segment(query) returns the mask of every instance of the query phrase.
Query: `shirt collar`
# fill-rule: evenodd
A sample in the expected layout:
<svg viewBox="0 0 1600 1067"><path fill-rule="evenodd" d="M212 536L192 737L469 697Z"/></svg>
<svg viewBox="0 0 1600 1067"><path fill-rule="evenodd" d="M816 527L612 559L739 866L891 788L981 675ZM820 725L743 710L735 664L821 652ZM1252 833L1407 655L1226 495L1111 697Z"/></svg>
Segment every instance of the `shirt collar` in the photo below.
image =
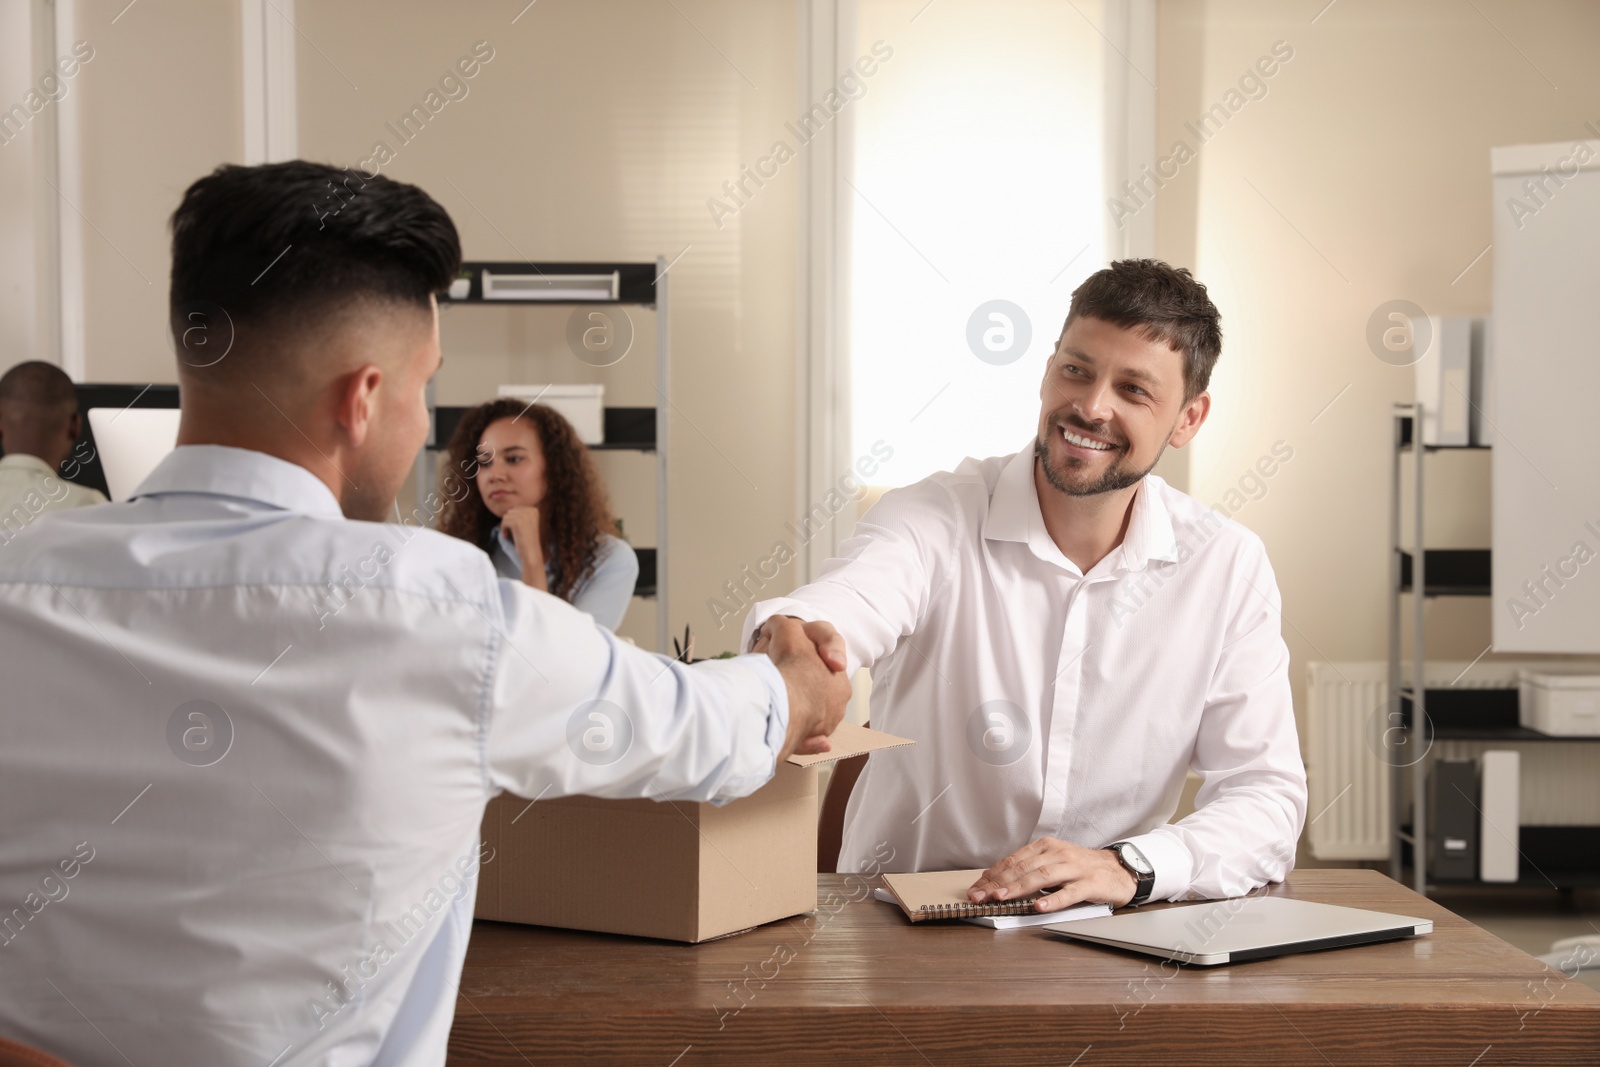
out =
<svg viewBox="0 0 1600 1067"><path fill-rule="evenodd" d="M1158 476L1149 473L1142 481L1135 497L1129 527L1123 541L1124 565L1130 570L1142 569L1151 561L1177 562L1177 545L1170 514L1165 503L1166 482Z"/></svg>
<svg viewBox="0 0 1600 1067"><path fill-rule="evenodd" d="M1035 532L1043 534L1043 522L1033 478L1034 449L1029 447L1013 455L1002 469L991 498L983 529L984 538L1029 543Z"/></svg>
<svg viewBox="0 0 1600 1067"><path fill-rule="evenodd" d="M48 463L38 457L24 453L11 453L0 458L0 466L15 469L24 469L46 474L54 474L55 472Z"/></svg>
<svg viewBox="0 0 1600 1067"><path fill-rule="evenodd" d="M187 445L172 450L137 488L130 499L172 493L191 493L222 496L261 503L278 509L332 518L343 518L339 502L327 485L304 467L261 452L218 445Z"/></svg>
<svg viewBox="0 0 1600 1067"><path fill-rule="evenodd" d="M997 481L983 527L983 536L987 539L1026 543L1041 560L1072 566L1046 532L1034 478L1035 450L1030 446L1015 454L1007 461ZM1112 554L1121 569L1140 570L1153 560L1177 561L1177 547L1170 514L1163 499L1164 480L1148 474L1142 481L1135 496L1128 528L1121 544Z"/></svg>

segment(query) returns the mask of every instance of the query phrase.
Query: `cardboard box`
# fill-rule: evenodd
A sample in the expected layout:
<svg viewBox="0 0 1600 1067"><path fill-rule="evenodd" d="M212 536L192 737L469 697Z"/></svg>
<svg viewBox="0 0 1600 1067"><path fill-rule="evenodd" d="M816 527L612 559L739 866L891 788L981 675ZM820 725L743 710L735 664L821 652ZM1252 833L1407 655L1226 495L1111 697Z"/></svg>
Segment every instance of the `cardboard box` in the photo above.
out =
<svg viewBox="0 0 1600 1067"><path fill-rule="evenodd" d="M493 850L480 869L475 918L695 942L701 942L817 909L818 766L873 751L909 745L914 742L845 722L831 737L831 753L791 756L759 791L719 808L707 803L570 797L533 803L506 793L489 803L482 827L482 842Z"/></svg>

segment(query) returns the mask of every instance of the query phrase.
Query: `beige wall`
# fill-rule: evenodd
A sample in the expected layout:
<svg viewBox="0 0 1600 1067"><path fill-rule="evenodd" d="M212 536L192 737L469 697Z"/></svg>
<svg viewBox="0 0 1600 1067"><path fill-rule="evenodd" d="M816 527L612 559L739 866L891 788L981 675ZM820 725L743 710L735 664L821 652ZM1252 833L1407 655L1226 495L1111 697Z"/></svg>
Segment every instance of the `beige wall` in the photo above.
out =
<svg viewBox="0 0 1600 1067"><path fill-rule="evenodd" d="M300 155L355 166L383 139L397 152L383 173L422 185L452 212L470 259L651 260L683 254L672 268L672 622L693 625L703 654L733 647L734 628L717 633L706 603L742 566L765 555L793 512L797 176L792 164L718 230L705 202L767 150L796 111L800 14L794 2L608 0L605 4L534 5L512 24L518 6L451 6L420 1L298 4L297 63ZM144 0L125 12L125 0L79 0L79 36L97 50L73 86L82 108L87 378L100 381L174 382L164 311L169 263L167 219L189 181L242 155L239 6L230 0ZM621 365L599 372L573 358L563 342L567 311L460 308L447 311L442 331L447 363L437 382L439 403L464 404L490 397L496 383L605 381L611 405L654 405L654 316L634 311L638 339ZM634 543L655 543L654 466L650 457L614 454L601 460ZM403 145L384 126L405 114L481 39L494 57L411 143ZM12 255L0 280L0 307L32 306L25 265ZM31 324L9 315L0 367L31 356ZM653 605L636 604L621 632L655 648ZM19 158L0 169L4 189L25 184L28 168ZM7 210L0 226L25 226L31 213Z"/></svg>
<svg viewBox="0 0 1600 1067"><path fill-rule="evenodd" d="M82 196L84 275L86 380L137 383L177 381L165 321L170 259L168 220L186 185L223 162L239 162L242 146L241 93L238 5L224 0L144 0L124 12L127 0L78 0L76 37L94 47L94 57L77 76L82 136Z"/></svg>
<svg viewBox="0 0 1600 1067"><path fill-rule="evenodd" d="M1311 23L1322 3L1212 0L1160 5L1160 143L1164 155L1178 139L1198 143L1182 124L1201 115L1279 39L1294 47L1294 57L1269 81L1266 97L1246 104L1158 195L1160 254L1197 270L1223 311L1226 337L1211 420L1191 448L1191 492L1217 502L1277 440L1288 442L1295 455L1235 517L1265 538L1281 586L1298 706L1304 708L1304 668L1309 659L1381 659L1385 657L1390 405L1413 397L1413 371L1380 363L1364 341L1368 315L1388 299L1408 298L1434 314L1488 313L1493 252L1466 269L1491 240L1490 146L1590 138L1582 123L1600 118L1600 6L1583 3L1493 3L1340 1ZM1488 466L1485 454L1442 456L1430 467L1432 499L1453 513L1437 525L1435 547L1488 545ZM1451 599L1431 603L1430 658L1470 660L1489 644L1488 601Z"/></svg>
<svg viewBox="0 0 1600 1067"><path fill-rule="evenodd" d="M423 186L452 212L471 260L643 260L682 255L671 269L671 622L693 625L703 655L733 647L736 630L717 631L706 603L738 569L767 554L793 509L797 167L788 167L719 230L705 202L767 150L797 109L799 13L794 3L682 2L677 7L648 0L610 0L603 4L537 4L512 24L518 5L455 7L409 1L300 5L300 151L304 157L350 165L369 157L379 140L396 152L382 173ZM447 363L436 382L439 403L466 404L489 398L500 382L604 382L609 405L654 405L654 318L648 310L631 313L638 333L631 354L614 367L599 372L574 358L563 340L568 310L459 307L447 309L441 334ZM601 460L631 540L645 546L655 543L654 466L648 457L614 454ZM494 56L407 145L388 131L481 39ZM636 602L620 632L655 648L653 603Z"/></svg>
<svg viewBox="0 0 1600 1067"><path fill-rule="evenodd" d="M1311 24L1319 4L1194 0L1160 7L1160 143L1163 154L1270 47L1287 40L1296 55L1158 194L1159 254L1196 268L1222 305L1228 334L1212 421L1189 451L1189 485L1200 498L1216 502L1279 439L1295 455L1236 516L1265 537L1280 576L1298 698L1306 660L1383 656L1389 403L1411 397L1411 372L1378 362L1363 339L1369 313L1396 296L1441 313L1487 311L1492 253L1461 273L1491 238L1487 154L1490 145L1575 138L1600 114L1600 8L1584 3L1388 3L1340 0ZM796 3L650 2L532 6L514 26L507 11L406 3L300 4L299 95L302 155L352 164L480 38L496 50L464 99L450 103L384 171L425 186L453 211L473 258L647 258L688 250L674 268L673 621L695 623L706 652L729 646L704 604L741 565L762 556L793 516L796 167L789 167L719 231L704 206L724 181L766 150L796 106L800 22ZM121 0L80 0L80 33L97 51L76 85L83 116L88 372L94 380L173 381L162 312L167 268L165 220L186 182L241 151L237 4L144 0L112 24ZM651 316L641 313L634 353L602 376L567 356L560 337L565 314L464 308L447 313L441 402L471 402L503 380L606 381L612 403L650 403ZM1486 538L1487 466L1479 456L1442 459L1436 489L1454 472L1465 506L1440 541L1467 545ZM1488 643L1486 603L1450 600L1434 605L1443 636L1433 655L1471 658ZM619 456L606 462L620 509L640 544L653 539L649 464ZM629 618L628 630L650 644L649 619Z"/></svg>
<svg viewBox="0 0 1600 1067"><path fill-rule="evenodd" d="M18 136L0 132L6 143L0 144L0 249L7 250L0 257L0 369L37 356L34 214L35 202L35 147L40 139L32 130L26 129ZM27 94L35 85L29 0L0 0L0 113L24 101Z"/></svg>

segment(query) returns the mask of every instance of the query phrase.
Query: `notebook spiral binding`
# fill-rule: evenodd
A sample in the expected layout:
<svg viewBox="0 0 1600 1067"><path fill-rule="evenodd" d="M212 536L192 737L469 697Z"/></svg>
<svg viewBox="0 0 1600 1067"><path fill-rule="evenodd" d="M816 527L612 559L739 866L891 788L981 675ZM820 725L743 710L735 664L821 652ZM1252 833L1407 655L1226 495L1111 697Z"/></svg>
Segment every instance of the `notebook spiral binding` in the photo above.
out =
<svg viewBox="0 0 1600 1067"><path fill-rule="evenodd" d="M1035 910L1034 906L1036 897L1022 900L980 904L973 903L926 905L919 906L919 912L927 919L958 919L1010 915L1033 914Z"/></svg>

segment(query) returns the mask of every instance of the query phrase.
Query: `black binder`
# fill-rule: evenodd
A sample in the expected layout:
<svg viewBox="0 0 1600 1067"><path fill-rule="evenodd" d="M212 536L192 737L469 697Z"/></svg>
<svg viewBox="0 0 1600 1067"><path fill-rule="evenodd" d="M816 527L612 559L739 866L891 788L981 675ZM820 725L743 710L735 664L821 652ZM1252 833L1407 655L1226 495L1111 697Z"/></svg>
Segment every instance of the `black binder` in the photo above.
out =
<svg viewBox="0 0 1600 1067"><path fill-rule="evenodd" d="M1428 792L1428 860L1431 878L1438 881L1477 881L1478 875L1479 825L1479 775L1476 761L1441 760L1434 760L1429 773Z"/></svg>

